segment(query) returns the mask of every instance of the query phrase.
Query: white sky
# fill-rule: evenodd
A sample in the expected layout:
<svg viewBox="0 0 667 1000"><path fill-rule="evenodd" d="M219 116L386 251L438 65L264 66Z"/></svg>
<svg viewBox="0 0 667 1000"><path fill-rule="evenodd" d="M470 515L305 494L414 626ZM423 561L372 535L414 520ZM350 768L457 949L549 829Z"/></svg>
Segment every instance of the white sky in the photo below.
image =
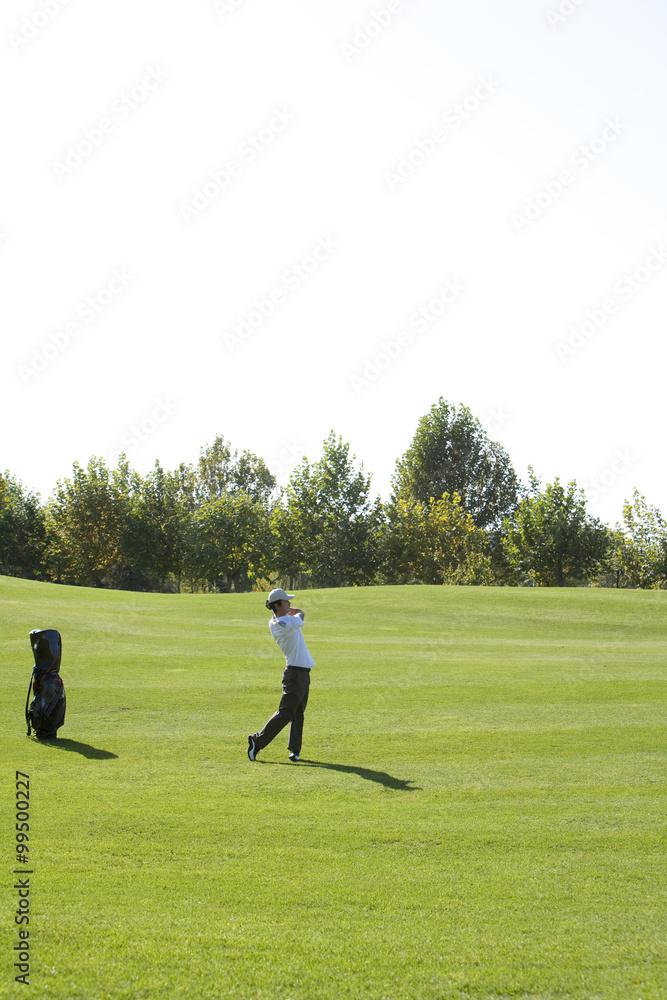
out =
<svg viewBox="0 0 667 1000"><path fill-rule="evenodd" d="M667 470L664 460L665 308L667 293L665 8L655 0L471 0L467 2L270 0L95 0L6 0L0 13L2 109L0 255L3 370L0 464L45 498L77 461L126 450L133 466L145 474L158 458L166 469L193 460L216 433L264 458L283 484L303 454L316 461L330 429L341 435L372 477L372 492L388 497L395 462L410 444L419 419L439 397L467 405L508 452L522 478L529 463L544 480L574 480L590 491L589 512L614 525L635 486L667 514ZM209 177L230 165L224 190ZM240 322L254 323L246 340L236 334ZM524 221L527 203L537 198L532 221Z"/></svg>

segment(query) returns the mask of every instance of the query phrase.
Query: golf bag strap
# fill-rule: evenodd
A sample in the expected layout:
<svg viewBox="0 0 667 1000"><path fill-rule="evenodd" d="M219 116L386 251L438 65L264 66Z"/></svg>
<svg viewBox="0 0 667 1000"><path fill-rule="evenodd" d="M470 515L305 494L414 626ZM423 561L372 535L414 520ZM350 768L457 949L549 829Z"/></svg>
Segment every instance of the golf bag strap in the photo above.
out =
<svg viewBox="0 0 667 1000"><path fill-rule="evenodd" d="M29 708L30 695L32 690L33 679L35 674L36 667L33 667L29 683L25 711L25 715L27 726L27 736L31 736L31 724L28 712Z"/></svg>
<svg viewBox="0 0 667 1000"><path fill-rule="evenodd" d="M37 670L37 664L34 665L29 684L26 702L25 714L27 726L27 736L31 736L31 724L28 712L31 691L36 670ZM52 670L56 662L55 658L49 668L44 673L44 677Z"/></svg>

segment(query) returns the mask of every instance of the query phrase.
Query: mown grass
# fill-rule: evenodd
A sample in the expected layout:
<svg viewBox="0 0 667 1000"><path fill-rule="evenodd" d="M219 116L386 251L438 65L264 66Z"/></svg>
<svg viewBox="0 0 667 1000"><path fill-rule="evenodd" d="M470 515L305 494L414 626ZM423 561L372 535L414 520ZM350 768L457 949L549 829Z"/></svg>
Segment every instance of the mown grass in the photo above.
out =
<svg viewBox="0 0 667 1000"><path fill-rule="evenodd" d="M665 997L665 653L667 646L667 593L623 591L402 587L305 592L297 600L307 613L307 639L315 660L301 764L288 764L284 733L251 764L246 757L247 734L261 727L278 703L282 660L269 634L262 595L144 595L61 587L0 578L3 789L0 811L5 855L2 998L28 993L57 1000L121 1000L236 997L240 1000L327 1000L340 997L397 1000L653 1000ZM52 744L26 739L22 716L32 659L27 634L32 627L57 627L63 635L63 673L68 697L67 722ZM31 987L14 985L13 801L15 769L31 776Z"/></svg>

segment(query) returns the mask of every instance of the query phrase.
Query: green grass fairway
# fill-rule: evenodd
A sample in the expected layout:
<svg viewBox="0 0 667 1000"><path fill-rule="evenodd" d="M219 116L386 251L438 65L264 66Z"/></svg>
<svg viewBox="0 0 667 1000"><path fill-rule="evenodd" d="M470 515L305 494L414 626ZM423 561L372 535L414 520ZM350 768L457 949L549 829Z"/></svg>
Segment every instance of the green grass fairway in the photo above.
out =
<svg viewBox="0 0 667 1000"><path fill-rule="evenodd" d="M667 593L584 589L397 587L303 592L295 603L306 610L306 639L315 660L301 764L287 762L287 730L251 764L246 755L247 735L260 728L278 705L283 660L269 633L263 595L149 595L64 587L0 578L2 809L3 879L0 996L66 1000L340 1000L654 1000L667 997L665 954L665 668L667 648ZM48 626L61 630L68 711L58 742L26 740L23 713L32 660L27 632ZM15 793L15 770L30 774L30 987L15 983Z"/></svg>

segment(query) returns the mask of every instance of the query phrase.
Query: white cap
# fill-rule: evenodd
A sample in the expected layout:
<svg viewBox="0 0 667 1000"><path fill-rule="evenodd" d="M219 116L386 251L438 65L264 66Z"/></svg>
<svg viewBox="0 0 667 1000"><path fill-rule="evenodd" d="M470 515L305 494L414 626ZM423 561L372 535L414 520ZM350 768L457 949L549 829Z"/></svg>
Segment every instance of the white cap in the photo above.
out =
<svg viewBox="0 0 667 1000"><path fill-rule="evenodd" d="M276 601L287 600L293 599L295 595L290 595L286 593L283 589L278 588L271 591L268 597L266 604L268 605Z"/></svg>

